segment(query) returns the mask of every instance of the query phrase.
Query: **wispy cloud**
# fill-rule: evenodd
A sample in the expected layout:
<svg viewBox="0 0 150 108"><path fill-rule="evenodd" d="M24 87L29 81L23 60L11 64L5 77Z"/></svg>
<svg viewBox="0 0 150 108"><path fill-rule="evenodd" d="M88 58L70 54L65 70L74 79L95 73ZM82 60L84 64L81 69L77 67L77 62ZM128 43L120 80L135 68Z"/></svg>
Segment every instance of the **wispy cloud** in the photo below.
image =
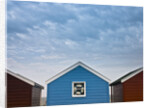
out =
<svg viewBox="0 0 150 108"><path fill-rule="evenodd" d="M51 55L53 56L47 55L41 55L40 57L43 59L51 59L51 60L55 59L59 59L66 58L64 56L60 55Z"/></svg>
<svg viewBox="0 0 150 108"><path fill-rule="evenodd" d="M25 34L17 33L16 32L16 36L20 38L21 39L28 39L28 38Z"/></svg>
<svg viewBox="0 0 150 108"><path fill-rule="evenodd" d="M8 36L7 40L8 64L8 68L9 68L27 76L32 77L34 76L35 81L43 82L44 85L44 80L52 76L76 62L80 60L90 65L94 68L110 78L111 79L115 78L124 72L129 70L143 65L143 8L139 7L111 6L90 5L78 4L67 4L53 3L31 2L25 2L9 1L7 6L8 10L7 15L7 32ZM38 76L43 76L41 80L39 81Z"/></svg>
<svg viewBox="0 0 150 108"><path fill-rule="evenodd" d="M65 39L65 43L64 41L65 45L66 45L71 48L74 48L78 46L78 44L74 41L67 39L66 41Z"/></svg>

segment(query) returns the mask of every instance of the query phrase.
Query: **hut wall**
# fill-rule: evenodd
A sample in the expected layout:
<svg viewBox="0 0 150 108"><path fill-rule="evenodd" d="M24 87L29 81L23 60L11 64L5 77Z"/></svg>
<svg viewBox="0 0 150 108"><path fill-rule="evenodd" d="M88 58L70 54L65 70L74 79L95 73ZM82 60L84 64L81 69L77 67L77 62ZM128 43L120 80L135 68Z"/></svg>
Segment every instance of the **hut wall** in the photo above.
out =
<svg viewBox="0 0 150 108"><path fill-rule="evenodd" d="M40 104L41 93L41 89L38 87L32 87L32 106L39 106Z"/></svg>
<svg viewBox="0 0 150 108"><path fill-rule="evenodd" d="M121 83L117 83L119 84L112 85L111 88L111 102L123 102L123 87Z"/></svg>
<svg viewBox="0 0 150 108"><path fill-rule="evenodd" d="M47 105L59 105L74 104L78 104L95 103L107 103L110 101L109 94L109 86L108 82L105 81L89 71L80 66L77 67L64 75L55 80L47 85ZM72 82L76 81L75 82L81 81L85 81L86 83L86 96L84 97L72 97Z"/></svg>
<svg viewBox="0 0 150 108"><path fill-rule="evenodd" d="M7 106L10 107L20 107L31 106L31 98L32 86L12 76L8 74L7 75Z"/></svg>
<svg viewBox="0 0 150 108"><path fill-rule="evenodd" d="M123 89L124 95L123 93L124 97L123 100L124 102L133 101L143 101L143 72L140 72L140 73L133 77L123 83Z"/></svg>

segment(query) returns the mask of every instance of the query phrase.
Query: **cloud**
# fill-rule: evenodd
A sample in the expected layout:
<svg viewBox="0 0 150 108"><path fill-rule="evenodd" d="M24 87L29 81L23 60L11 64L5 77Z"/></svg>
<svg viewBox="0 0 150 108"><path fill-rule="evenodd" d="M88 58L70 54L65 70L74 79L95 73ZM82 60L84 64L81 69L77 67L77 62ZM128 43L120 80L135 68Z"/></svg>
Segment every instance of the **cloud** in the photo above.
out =
<svg viewBox="0 0 150 108"><path fill-rule="evenodd" d="M15 16L14 11L9 11L8 13L8 17L10 17L12 19L16 19L16 14Z"/></svg>
<svg viewBox="0 0 150 108"><path fill-rule="evenodd" d="M66 45L71 48L74 48L78 46L78 44L74 41L67 39L66 41L65 39L65 43L64 41L65 45Z"/></svg>
<svg viewBox="0 0 150 108"><path fill-rule="evenodd" d="M35 53L46 53L46 55L53 53L61 53L65 52L70 57L70 51L77 56L81 55L82 57L87 51L90 53L98 53L107 55L112 54L128 52L136 50L139 48L142 49L143 33L142 29L143 27L143 9L139 7L128 7L110 6L88 5L68 4L46 3L19 2L9 2L8 5L8 42L9 46L14 45L18 49L18 45L23 49L27 49L21 53L27 53L31 55L31 52L34 52L34 56L41 56ZM10 17L12 12L16 18ZM16 27L12 26L16 23ZM15 45L16 41L19 44ZM75 53L80 51L80 54ZM30 39L27 38L30 37Z"/></svg>
<svg viewBox="0 0 150 108"><path fill-rule="evenodd" d="M132 69L143 65L143 7L112 6L79 4L48 3L36 2L24 2L8 1L7 24L7 38L8 68L13 70L24 75L32 78L44 84L44 80L49 78L66 68L72 64L78 61L82 61L90 65L95 69L101 72L107 76L113 79L117 74L121 74L123 71ZM39 81L39 76L42 76L41 80Z"/></svg>
<svg viewBox="0 0 150 108"><path fill-rule="evenodd" d="M16 33L16 36L22 39L28 39L28 37L24 34L20 33Z"/></svg>
<svg viewBox="0 0 150 108"><path fill-rule="evenodd" d="M28 51L31 51L37 53L44 53L45 51L45 49L40 49L36 47L35 48L33 47L29 47L25 49Z"/></svg>
<svg viewBox="0 0 150 108"><path fill-rule="evenodd" d="M51 55L53 56L47 55L41 55L40 57L43 59L52 59L50 60L57 59L61 59L66 58L64 56L60 55Z"/></svg>

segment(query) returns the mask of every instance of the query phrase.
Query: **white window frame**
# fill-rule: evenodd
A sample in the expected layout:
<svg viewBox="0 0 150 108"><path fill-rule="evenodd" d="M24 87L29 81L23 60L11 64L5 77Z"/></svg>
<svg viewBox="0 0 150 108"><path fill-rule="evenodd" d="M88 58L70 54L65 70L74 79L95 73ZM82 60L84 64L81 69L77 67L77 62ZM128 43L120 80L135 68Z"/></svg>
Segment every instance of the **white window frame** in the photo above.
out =
<svg viewBox="0 0 150 108"><path fill-rule="evenodd" d="M73 81L72 84L72 97L86 97L86 82L84 81ZM74 83L84 83L84 95L74 95Z"/></svg>

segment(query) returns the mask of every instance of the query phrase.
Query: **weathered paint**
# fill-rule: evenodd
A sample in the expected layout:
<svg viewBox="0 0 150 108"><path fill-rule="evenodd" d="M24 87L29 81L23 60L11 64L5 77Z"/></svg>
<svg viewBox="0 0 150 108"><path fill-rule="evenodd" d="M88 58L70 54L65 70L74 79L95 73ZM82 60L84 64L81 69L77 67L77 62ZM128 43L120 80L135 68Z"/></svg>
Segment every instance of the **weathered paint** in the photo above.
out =
<svg viewBox="0 0 150 108"><path fill-rule="evenodd" d="M73 104L78 104L95 103L108 103L109 101L109 86L108 82L104 81L104 80L97 76L80 66L77 67L64 75L55 80L47 85L47 105L56 105ZM72 97L72 82L74 81L85 81L86 83L86 97Z"/></svg>
<svg viewBox="0 0 150 108"><path fill-rule="evenodd" d="M38 87L32 87L32 106L40 106L41 94L41 89Z"/></svg>
<svg viewBox="0 0 150 108"><path fill-rule="evenodd" d="M123 102L123 87L121 83L117 83L119 84L116 84L112 86L111 87L111 102Z"/></svg>

